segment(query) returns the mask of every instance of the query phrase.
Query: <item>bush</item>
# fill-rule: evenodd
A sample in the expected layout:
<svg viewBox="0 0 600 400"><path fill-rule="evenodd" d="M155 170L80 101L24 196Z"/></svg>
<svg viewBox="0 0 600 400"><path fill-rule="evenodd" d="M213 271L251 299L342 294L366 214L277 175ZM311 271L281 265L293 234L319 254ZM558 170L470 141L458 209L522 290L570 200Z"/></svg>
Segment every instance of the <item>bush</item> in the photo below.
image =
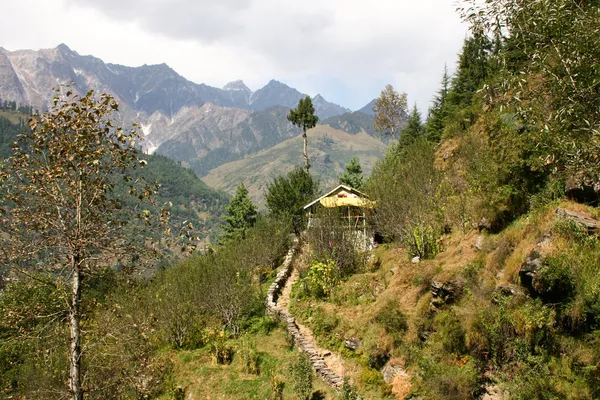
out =
<svg viewBox="0 0 600 400"><path fill-rule="evenodd" d="M345 400L362 400L362 396L361 398L352 386L351 386L348 378L344 378L344 380L342 390L342 399Z"/></svg>
<svg viewBox="0 0 600 400"><path fill-rule="evenodd" d="M439 253L440 249L438 241L440 235L437 233L431 225L425 226L421 224L414 224L408 223L409 234L404 235L402 242L406 247L410 256L414 257L418 256L422 259L432 259Z"/></svg>
<svg viewBox="0 0 600 400"><path fill-rule="evenodd" d="M290 373L292 381L292 390L299 396L300 400L309 400L311 396L313 387L313 372L311 363L306 353L300 353L296 360L290 367Z"/></svg>
<svg viewBox="0 0 600 400"><path fill-rule="evenodd" d="M261 371L260 365L261 363L261 357L253 343L250 343L245 336L241 341L241 347L239 351L239 354L243 369L246 374L256 375L260 375Z"/></svg>
<svg viewBox="0 0 600 400"><path fill-rule="evenodd" d="M362 386L370 386L379 388L385 383L381 372L377 370L370 367L364 367L361 371L359 377L359 381Z"/></svg>
<svg viewBox="0 0 600 400"><path fill-rule="evenodd" d="M377 163L370 178L367 182L366 191L377 204L377 209L373 216L375 224L386 239L390 241L401 241L408 243L417 241L417 245L410 244L413 254L428 257L436 252L432 249L428 249L429 244L433 245L435 241L418 239L424 236L435 237L440 230L442 210L441 205L441 176L434 166L435 154L434 145L424 140L416 140L406 147L398 145L389 147L384 159ZM415 228L419 228L420 232L415 236Z"/></svg>
<svg viewBox="0 0 600 400"><path fill-rule="evenodd" d="M462 354L466 353L466 333L462 326L461 322L455 314L451 311L446 310L441 312L435 317L434 324L435 333L431 339L440 344L445 352L451 354Z"/></svg>
<svg viewBox="0 0 600 400"><path fill-rule="evenodd" d="M463 364L450 364L439 360L430 356L425 356L421 361L422 381L418 383L418 393L421 397L434 400L460 400L477 398L480 391L478 379L479 374L472 360L468 360Z"/></svg>
<svg viewBox="0 0 600 400"><path fill-rule="evenodd" d="M312 317L313 323L313 329L316 334L322 336L327 337L331 335L336 327L339 325L339 319L335 313L331 312L325 310L319 306L314 312Z"/></svg>
<svg viewBox="0 0 600 400"><path fill-rule="evenodd" d="M544 267L539 270L532 283L533 287L537 293L539 293L542 299L546 303L563 303L567 302L575 296L575 280L570 268L566 262L562 257L548 257L544 259Z"/></svg>
<svg viewBox="0 0 600 400"><path fill-rule="evenodd" d="M349 223L345 209L322 209L313 216L313 223L308 231L308 238L313 254L313 258L325 262L329 260L334 260L340 278L353 273L357 270L365 267L366 263L365 255L361 252L365 239L368 245L370 238L364 236L362 230L348 225Z"/></svg>
<svg viewBox="0 0 600 400"><path fill-rule="evenodd" d="M280 377L274 374L271 378L271 393L270 400L283 400L283 394L285 386L285 384L280 378Z"/></svg>
<svg viewBox="0 0 600 400"><path fill-rule="evenodd" d="M217 331L211 331L207 332L207 343L209 347L211 357L214 363L218 365L224 365L229 364L233 361L233 357L234 353L233 349L227 342L227 335L222 331Z"/></svg>
<svg viewBox="0 0 600 400"><path fill-rule="evenodd" d="M313 262L310 267L306 276L303 281L309 293L313 296L317 298L327 297L337 285L339 281L339 277L337 269L334 262L331 260L324 262Z"/></svg>
<svg viewBox="0 0 600 400"><path fill-rule="evenodd" d="M379 312L375 318L375 321L382 325L386 329L387 333L393 336L395 341L398 343L401 337L408 329L407 319L403 312L400 309L395 301L389 300Z"/></svg>

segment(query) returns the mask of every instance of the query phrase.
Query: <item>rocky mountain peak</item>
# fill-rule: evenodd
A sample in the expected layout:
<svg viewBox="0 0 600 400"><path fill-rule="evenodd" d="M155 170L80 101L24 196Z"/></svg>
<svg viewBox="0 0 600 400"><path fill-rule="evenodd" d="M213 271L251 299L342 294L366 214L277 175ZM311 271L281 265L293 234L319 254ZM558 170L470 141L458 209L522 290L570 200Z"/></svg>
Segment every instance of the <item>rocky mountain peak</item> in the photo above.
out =
<svg viewBox="0 0 600 400"><path fill-rule="evenodd" d="M375 112L373 111L373 107L375 104L377 99L374 99L362 108L356 111L369 115L375 115Z"/></svg>
<svg viewBox="0 0 600 400"><path fill-rule="evenodd" d="M245 84L242 80L236 80L231 82L230 82L223 87L223 90L230 91L242 91L246 92L251 93L251 91Z"/></svg>

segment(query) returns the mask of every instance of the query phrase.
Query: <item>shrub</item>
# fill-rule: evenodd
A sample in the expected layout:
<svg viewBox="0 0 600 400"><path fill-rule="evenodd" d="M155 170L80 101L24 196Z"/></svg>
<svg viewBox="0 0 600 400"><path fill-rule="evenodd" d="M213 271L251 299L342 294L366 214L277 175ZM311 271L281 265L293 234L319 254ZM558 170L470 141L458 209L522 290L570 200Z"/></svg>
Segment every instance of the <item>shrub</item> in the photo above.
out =
<svg viewBox="0 0 600 400"><path fill-rule="evenodd" d="M563 303L569 301L575 294L575 280L570 268L562 257L547 257L544 261L544 268L540 269L537 274L532 283L534 288L540 295L543 301L547 303Z"/></svg>
<svg viewBox="0 0 600 400"><path fill-rule="evenodd" d="M375 321L383 326L389 334L393 336L395 341L399 342L401 337L408 329L407 319L403 312L399 308L397 303L393 300L389 300L380 311L375 318Z"/></svg>
<svg viewBox="0 0 600 400"><path fill-rule="evenodd" d="M384 159L377 163L370 178L367 182L366 190L377 203L377 209L373 216L374 222L383 236L390 241L399 241L414 242L417 237L431 235L440 230L441 217L441 176L434 166L435 154L434 145L424 140L419 139L406 146L393 145L389 147ZM428 245L432 243L428 240L421 240L418 246L413 246L413 253L419 247L427 257L435 252L427 249ZM422 228L416 238L414 235L416 227Z"/></svg>
<svg viewBox="0 0 600 400"><path fill-rule="evenodd" d="M361 385L365 386L380 387L384 383L383 376L381 372L373 368L369 367L364 367L361 371L359 377L359 381Z"/></svg>
<svg viewBox="0 0 600 400"><path fill-rule="evenodd" d="M330 336L337 327L340 321L338 317L335 313L325 310L321 307L318 307L314 312L312 317L313 323L313 329L316 334L322 336L326 337Z"/></svg>
<svg viewBox="0 0 600 400"><path fill-rule="evenodd" d="M311 396L313 387L313 372L311 363L306 353L300 353L296 360L290 367L290 373L292 381L292 390L299 396L300 400L309 400Z"/></svg>
<svg viewBox="0 0 600 400"><path fill-rule="evenodd" d="M306 223L302 207L315 198L319 194L318 189L319 183L313 179L311 175L300 167L297 167L285 176L278 176L272 183L268 185L264 195L265 196L266 206L270 213L276 217L291 220L293 223L293 228L296 233L300 233L305 229Z"/></svg>
<svg viewBox="0 0 600 400"><path fill-rule="evenodd" d="M414 225L409 223L409 233L403 236L403 240L402 241L406 247L410 256L413 257L417 256L423 259L430 259L435 257L439 253L440 249L438 241L439 237L439 233L436 232L433 227L429 225L415 224Z"/></svg>
<svg viewBox="0 0 600 400"><path fill-rule="evenodd" d="M469 359L459 365L446 363L430 356L426 356L421 360L422 382L418 382L419 393L424 398L438 400L460 400L476 398L480 390L478 379L478 372L473 361Z"/></svg>
<svg viewBox="0 0 600 400"><path fill-rule="evenodd" d="M382 368L387 362L390 358L390 354L389 349L385 346L378 343L372 343L371 345L367 345L364 351L363 358L363 363L370 368L378 370Z"/></svg>
<svg viewBox="0 0 600 400"><path fill-rule="evenodd" d="M325 262L314 262L312 263L304 280L306 287L312 296L319 298L328 296L339 281L339 277L337 269L334 262L330 259Z"/></svg>
<svg viewBox="0 0 600 400"><path fill-rule="evenodd" d="M241 347L239 351L241 361L245 374L260 375L261 371L260 365L261 363L261 357L253 343L250 343L247 338L243 338L241 342Z"/></svg>
<svg viewBox="0 0 600 400"><path fill-rule="evenodd" d="M225 332L221 331L209 331L208 334L207 342L209 346L210 352L211 357L214 363L220 365L231 364L233 357L234 353L233 349L227 342L227 338Z"/></svg>
<svg viewBox="0 0 600 400"><path fill-rule="evenodd" d="M314 215L314 223L308 231L308 240L311 246L314 258L320 261L324 261L333 260L337 268L339 277L346 276L365 266L366 262L365 255L360 252L365 240L369 240L369 238L363 236L363 232L353 226L349 226L348 216L345 209L327 209L323 208Z"/></svg>
<svg viewBox="0 0 600 400"><path fill-rule="evenodd" d="M447 310L441 312L435 317L434 324L435 333L432 339L441 344L444 351L451 354L462 354L466 353L466 333L462 326L461 322L456 315L451 311Z"/></svg>
<svg viewBox="0 0 600 400"><path fill-rule="evenodd" d="M362 400L362 396L361 398L352 386L351 386L348 378L344 378L344 380L342 388L342 399L345 400Z"/></svg>
<svg viewBox="0 0 600 400"><path fill-rule="evenodd" d="M271 393L270 400L283 400L283 394L285 386L285 384L281 379L279 376L274 374L271 378Z"/></svg>

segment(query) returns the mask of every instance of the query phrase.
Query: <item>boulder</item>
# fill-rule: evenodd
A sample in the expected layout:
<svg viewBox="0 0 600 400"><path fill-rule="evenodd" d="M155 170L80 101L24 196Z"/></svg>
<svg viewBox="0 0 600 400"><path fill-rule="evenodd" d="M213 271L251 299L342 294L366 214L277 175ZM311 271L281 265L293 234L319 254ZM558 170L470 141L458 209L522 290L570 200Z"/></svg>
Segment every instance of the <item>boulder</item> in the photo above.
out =
<svg viewBox="0 0 600 400"><path fill-rule="evenodd" d="M597 220L580 212L573 211L561 208L558 208L556 212L558 216L574 222L581 226L587 233L592 234L596 234L600 233L600 221Z"/></svg>
<svg viewBox="0 0 600 400"><path fill-rule="evenodd" d="M476 240L475 244L475 248L480 251L483 249L484 239L485 241L485 236L481 235L479 235Z"/></svg>
<svg viewBox="0 0 600 400"><path fill-rule="evenodd" d="M446 282L432 281L431 285L431 289L432 296L431 305L433 308L437 308L445 304L450 304L456 301L460 296L462 292L462 285L457 282Z"/></svg>
<svg viewBox="0 0 600 400"><path fill-rule="evenodd" d="M389 384L393 381L396 376L400 376L407 377L409 376L407 372L401 366L397 365L393 365L389 362L383 367L382 372L383 377L384 381Z"/></svg>
<svg viewBox="0 0 600 400"><path fill-rule="evenodd" d="M535 249L531 251L531 252L524 263L522 265L520 269L519 274L521 285L527 289L533 297L536 293L533 283L538 273L543 266L543 265L540 253Z"/></svg>
<svg viewBox="0 0 600 400"><path fill-rule="evenodd" d="M357 338L349 338L344 341L345 345L345 347L351 350L355 351L360 349L362 344L361 340Z"/></svg>
<svg viewBox="0 0 600 400"><path fill-rule="evenodd" d="M411 261L413 263L419 263L420 261L420 257L418 256L416 256L412 258Z"/></svg>

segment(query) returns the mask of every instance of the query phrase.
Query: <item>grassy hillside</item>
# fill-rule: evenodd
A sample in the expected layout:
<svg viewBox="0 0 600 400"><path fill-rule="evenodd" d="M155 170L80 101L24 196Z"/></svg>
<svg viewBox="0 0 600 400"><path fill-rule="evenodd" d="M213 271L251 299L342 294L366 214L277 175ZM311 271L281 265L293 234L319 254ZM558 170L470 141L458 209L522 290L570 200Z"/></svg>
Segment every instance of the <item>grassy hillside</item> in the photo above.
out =
<svg viewBox="0 0 600 400"><path fill-rule="evenodd" d="M476 229L455 232L440 238L441 252L434 258L413 264L404 249L397 245L382 245L375 251L372 263L338 283L328 297L317 298L306 295L302 281L294 289L293 313L316 332L320 345L341 352L350 378L359 391L368 399L405 398L442 399L463 399L478 398L487 392L499 393L499 399L589 399L598 397L598 293L598 254L600 246L597 235L589 234L572 222L557 214L558 209L581 213L593 219L599 216L598 209L568 201L556 201L517 220L501 233L480 235ZM537 256L542 264L530 288L526 285L522 271ZM384 363L402 368L408 376L397 376L386 384L380 371ZM354 351L345 347L344 339L360 339L361 349Z"/></svg>
<svg viewBox="0 0 600 400"><path fill-rule="evenodd" d="M383 157L386 145L374 137L363 132L353 134L338 130L326 125L319 125L308 132L308 152L311 164L311 174L321 180L321 188L326 189L337 184L337 179L343 172L351 157L359 158L365 175L369 175L376 161ZM286 173L296 166L303 165L302 152L302 138L299 134L296 138L289 139L269 149L264 150L240 160L225 164L211 171L202 180L210 186L228 193L234 193L237 185L243 181L255 203L264 204L263 192L267 185L276 177Z"/></svg>

